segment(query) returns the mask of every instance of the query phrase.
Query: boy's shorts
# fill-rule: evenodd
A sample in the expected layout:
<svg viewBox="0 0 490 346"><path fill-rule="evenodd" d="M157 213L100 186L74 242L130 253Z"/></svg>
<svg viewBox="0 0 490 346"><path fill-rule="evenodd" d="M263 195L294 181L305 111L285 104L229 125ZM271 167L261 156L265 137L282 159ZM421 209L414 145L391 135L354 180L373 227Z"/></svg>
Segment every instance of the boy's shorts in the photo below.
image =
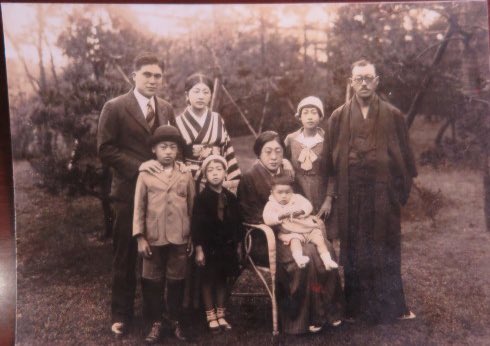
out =
<svg viewBox="0 0 490 346"><path fill-rule="evenodd" d="M311 242L315 244L319 244L321 242L325 242L324 238L323 233L320 229L314 229L308 233L288 233L281 231L279 232L278 239L282 241L285 245L289 245L292 239L297 239L301 241L301 243L309 243Z"/></svg>
<svg viewBox="0 0 490 346"><path fill-rule="evenodd" d="M150 246L152 254L150 258L143 258L142 278L152 280L161 280L165 279L178 280L182 280L185 278L185 274L187 261L187 244L178 245L172 244L160 246Z"/></svg>

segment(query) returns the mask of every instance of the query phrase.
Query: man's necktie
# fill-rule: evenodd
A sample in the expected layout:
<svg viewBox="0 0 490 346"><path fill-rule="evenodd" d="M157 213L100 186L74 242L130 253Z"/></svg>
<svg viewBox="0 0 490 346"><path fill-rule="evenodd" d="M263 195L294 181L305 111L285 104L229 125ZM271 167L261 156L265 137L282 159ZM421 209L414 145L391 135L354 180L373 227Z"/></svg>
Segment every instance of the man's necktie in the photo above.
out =
<svg viewBox="0 0 490 346"><path fill-rule="evenodd" d="M155 122L155 112L151 104L151 102L148 102L147 107L147 112L146 119L150 129L152 129Z"/></svg>

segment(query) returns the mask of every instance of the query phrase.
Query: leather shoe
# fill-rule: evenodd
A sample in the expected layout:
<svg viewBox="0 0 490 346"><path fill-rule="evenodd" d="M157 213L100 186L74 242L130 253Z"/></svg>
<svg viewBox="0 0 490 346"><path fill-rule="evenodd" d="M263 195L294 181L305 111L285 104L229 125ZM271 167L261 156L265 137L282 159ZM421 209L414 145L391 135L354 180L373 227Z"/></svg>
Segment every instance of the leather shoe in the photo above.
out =
<svg viewBox="0 0 490 346"><path fill-rule="evenodd" d="M162 328L162 323L158 321L156 322L154 322L151 329L149 333L146 337L145 339L145 343L150 344L154 344L158 342L160 340L161 336Z"/></svg>
<svg viewBox="0 0 490 346"><path fill-rule="evenodd" d="M173 333L175 337L176 338L181 341L188 341L189 338L188 337L184 332L179 322L175 321L174 320L173 327Z"/></svg>
<svg viewBox="0 0 490 346"><path fill-rule="evenodd" d="M116 337L120 337L124 336L127 332L127 324L123 322L114 322L111 327L111 330L112 334Z"/></svg>
<svg viewBox="0 0 490 346"><path fill-rule="evenodd" d="M412 311L408 311L408 313L402 315L397 318L399 320L408 320L415 319L416 317L416 316Z"/></svg>

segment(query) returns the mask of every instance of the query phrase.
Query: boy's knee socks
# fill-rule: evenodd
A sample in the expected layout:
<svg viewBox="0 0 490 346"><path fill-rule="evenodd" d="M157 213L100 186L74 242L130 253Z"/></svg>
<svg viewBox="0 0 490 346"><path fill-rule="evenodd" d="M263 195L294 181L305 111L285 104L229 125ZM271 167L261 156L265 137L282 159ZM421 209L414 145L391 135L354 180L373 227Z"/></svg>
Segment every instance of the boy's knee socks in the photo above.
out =
<svg viewBox="0 0 490 346"><path fill-rule="evenodd" d="M172 320L180 321L181 317L182 305L184 289L184 280L167 280L167 304L169 316Z"/></svg>
<svg viewBox="0 0 490 346"><path fill-rule="evenodd" d="M151 280L142 278L141 283L142 287L143 303L143 315L146 320L150 322L153 322L161 320L163 312L163 308L164 300L163 302L164 288L163 281L159 280Z"/></svg>

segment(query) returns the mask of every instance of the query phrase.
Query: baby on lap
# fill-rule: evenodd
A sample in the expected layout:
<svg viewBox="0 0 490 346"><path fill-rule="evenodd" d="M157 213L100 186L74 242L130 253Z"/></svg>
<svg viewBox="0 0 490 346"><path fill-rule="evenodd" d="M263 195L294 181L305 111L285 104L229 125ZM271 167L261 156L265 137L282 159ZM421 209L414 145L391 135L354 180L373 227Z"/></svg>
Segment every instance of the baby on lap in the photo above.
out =
<svg viewBox="0 0 490 346"><path fill-rule="evenodd" d="M338 268L338 264L332 260L331 256L327 248L323 232L322 231L325 227L323 222L316 216L310 215L313 209L312 204L306 198L299 194L294 194L290 176L280 175L274 178L268 203L266 205L263 212L263 218L266 225L273 226L279 225L280 231L278 237L285 245L289 245L291 249L293 259L300 268L304 268L311 258L303 255L302 247L302 243L313 243L316 247L327 271L328 270Z"/></svg>

